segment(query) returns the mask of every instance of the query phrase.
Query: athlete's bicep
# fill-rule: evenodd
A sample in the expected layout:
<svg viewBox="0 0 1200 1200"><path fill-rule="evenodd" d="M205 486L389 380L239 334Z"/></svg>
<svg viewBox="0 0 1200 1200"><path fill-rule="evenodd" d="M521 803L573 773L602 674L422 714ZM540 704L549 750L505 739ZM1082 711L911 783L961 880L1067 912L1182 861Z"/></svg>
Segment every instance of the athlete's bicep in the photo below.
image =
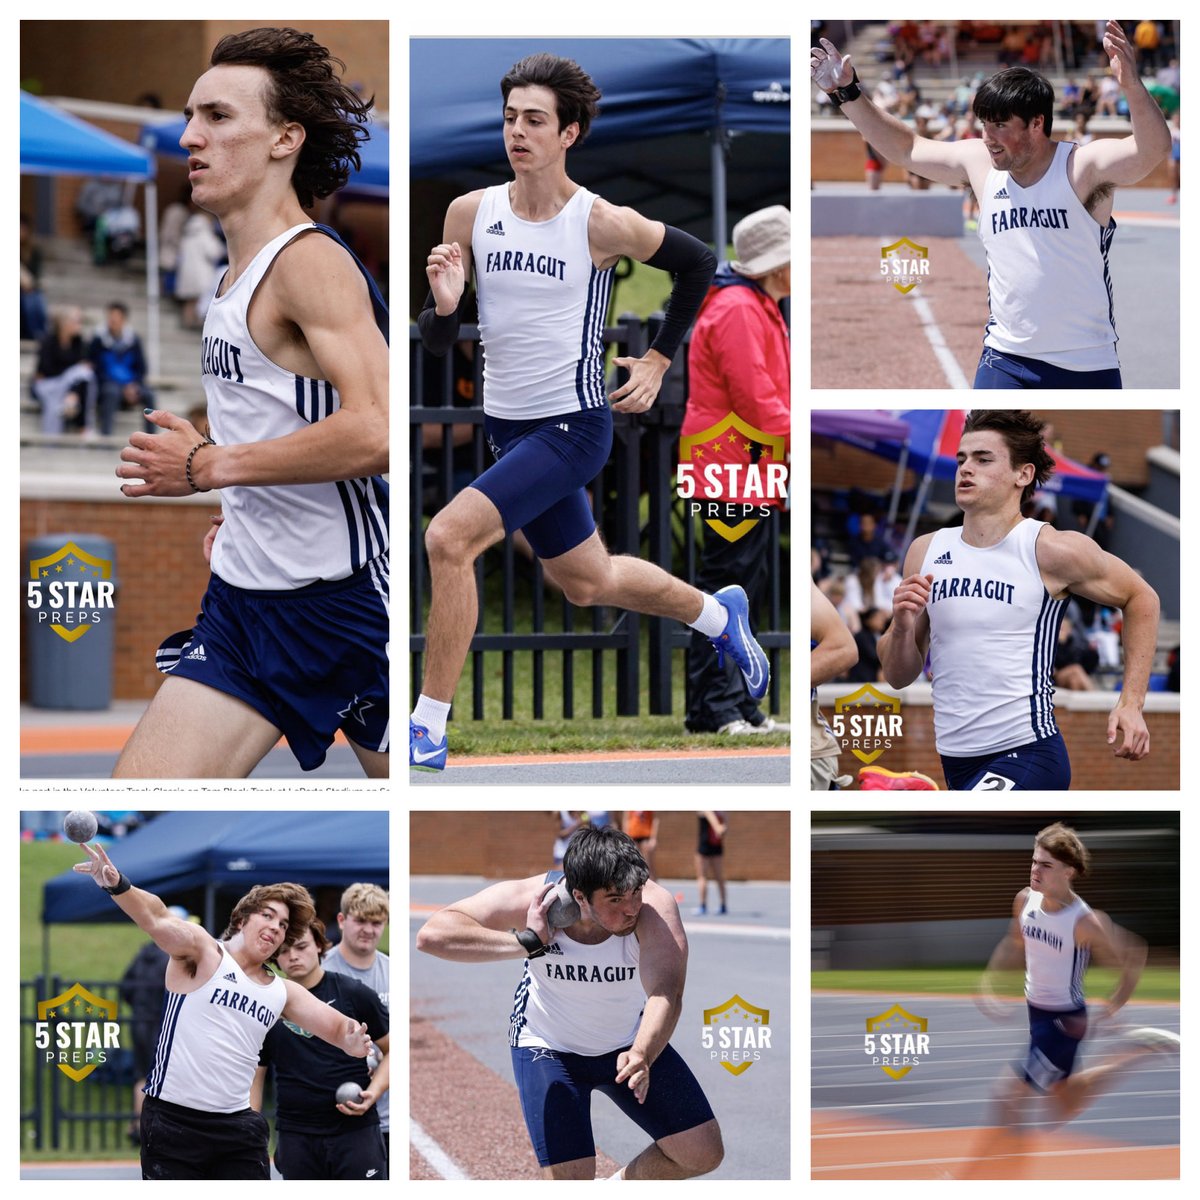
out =
<svg viewBox="0 0 1200 1200"><path fill-rule="evenodd" d="M443 241L448 244L458 243L462 255L465 287L470 285L473 258L471 245L475 218L483 195L482 190L458 197L452 202L447 210L443 231Z"/></svg>
<svg viewBox="0 0 1200 1200"><path fill-rule="evenodd" d="M658 889L644 903L636 933L640 946L640 964L643 988L647 996L663 995L674 1000L681 996L686 978L687 956L687 940L674 898L657 884L649 882L644 886L648 889Z"/></svg>
<svg viewBox="0 0 1200 1200"><path fill-rule="evenodd" d="M964 142L942 142L923 137L916 137L913 142L909 163L905 164L916 174L933 181L950 185L968 184L973 155L979 153L972 144L976 139Z"/></svg>
<svg viewBox="0 0 1200 1200"><path fill-rule="evenodd" d="M1063 590L1108 606L1122 608L1146 585L1128 564L1101 549L1091 538L1073 531L1051 531L1044 528L1036 542L1037 561L1044 581L1054 595Z"/></svg>

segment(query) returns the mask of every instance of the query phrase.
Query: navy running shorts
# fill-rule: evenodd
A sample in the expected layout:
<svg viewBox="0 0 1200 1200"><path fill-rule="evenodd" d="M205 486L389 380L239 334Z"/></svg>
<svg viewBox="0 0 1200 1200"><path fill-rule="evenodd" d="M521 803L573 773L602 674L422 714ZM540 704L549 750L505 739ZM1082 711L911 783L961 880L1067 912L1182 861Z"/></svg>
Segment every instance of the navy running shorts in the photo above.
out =
<svg viewBox="0 0 1200 1200"><path fill-rule="evenodd" d="M243 700L281 731L303 770L320 767L338 731L364 749L386 753L389 748L389 557L385 553L343 580L318 582L289 592L241 590L212 575L195 626L178 651L174 666L159 666L170 676L191 679Z"/></svg>
<svg viewBox="0 0 1200 1200"><path fill-rule="evenodd" d="M627 1083L616 1084L618 1050L594 1057L541 1048L517 1046L511 1048L513 1068L527 1127L539 1164L543 1167L596 1155L589 1104L593 1089L605 1094L654 1141L683 1132L715 1118L698 1081L676 1051L668 1044L650 1068L650 1086L643 1104L638 1103Z"/></svg>
<svg viewBox="0 0 1200 1200"><path fill-rule="evenodd" d="M489 498L500 512L507 535L522 529L535 554L543 560L558 557L585 541L596 529L586 489L606 463L612 446L612 414L606 406L530 421L516 421L485 415L484 426L496 463L471 484Z"/></svg>
<svg viewBox="0 0 1200 1200"><path fill-rule="evenodd" d="M1102 390L1123 389L1120 368L1093 371L1080 371L1064 369L1035 359L1005 353L985 346L983 350L972 387L977 390L1062 389L1091 389Z"/></svg>
<svg viewBox="0 0 1200 1200"><path fill-rule="evenodd" d="M1079 1046L1087 1030L1087 1007L1066 1011L1044 1010L1029 1003L1030 1046L1025 1062L1016 1067L1018 1075L1037 1091L1043 1093L1069 1076L1073 1071Z"/></svg>
<svg viewBox="0 0 1200 1200"><path fill-rule="evenodd" d="M940 757L948 789L966 791L1047 790L1068 790L1071 782L1070 762L1061 733L1056 733L1051 737L1007 750L975 757Z"/></svg>

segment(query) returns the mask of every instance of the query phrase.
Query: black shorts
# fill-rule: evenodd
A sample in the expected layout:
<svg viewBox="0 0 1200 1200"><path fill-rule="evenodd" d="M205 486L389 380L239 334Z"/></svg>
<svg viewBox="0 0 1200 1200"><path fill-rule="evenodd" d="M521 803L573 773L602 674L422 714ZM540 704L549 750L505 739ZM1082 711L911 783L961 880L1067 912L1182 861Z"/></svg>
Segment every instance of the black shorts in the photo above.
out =
<svg viewBox="0 0 1200 1200"><path fill-rule="evenodd" d="M191 1179L204 1180L269 1179L268 1123L262 1115L250 1108L227 1114L201 1111L145 1096L141 1118L140 1153L143 1179Z"/></svg>
<svg viewBox="0 0 1200 1200"><path fill-rule="evenodd" d="M1088 1021L1086 1007L1068 1011L1055 1011L1042 1009L1029 1004L1030 1047L1025 1060L1015 1069L1025 1082L1039 1092L1044 1093L1068 1077L1074 1069L1079 1045L1086 1034Z"/></svg>
<svg viewBox="0 0 1200 1200"><path fill-rule="evenodd" d="M356 1180L360 1179L387 1180L387 1152L379 1124L375 1122L358 1128L349 1128L336 1134L322 1134L291 1130L280 1131L274 1158L275 1165L285 1180L312 1180L323 1179Z"/></svg>

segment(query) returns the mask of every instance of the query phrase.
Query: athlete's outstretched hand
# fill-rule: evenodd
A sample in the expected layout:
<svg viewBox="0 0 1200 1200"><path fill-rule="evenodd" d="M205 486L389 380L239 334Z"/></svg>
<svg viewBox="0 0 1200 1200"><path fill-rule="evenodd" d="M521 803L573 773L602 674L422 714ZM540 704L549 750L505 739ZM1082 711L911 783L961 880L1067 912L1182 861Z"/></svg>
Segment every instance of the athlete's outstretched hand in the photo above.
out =
<svg viewBox="0 0 1200 1200"><path fill-rule="evenodd" d="M341 1046L345 1053L354 1057L365 1058L369 1051L371 1040L365 1023L356 1021L346 1016L341 1036Z"/></svg>
<svg viewBox="0 0 1200 1200"><path fill-rule="evenodd" d="M435 301L438 314L447 317L456 310L462 297L465 286L465 276L461 248L457 241L449 244L443 243L434 247L427 258L427 276Z"/></svg>
<svg viewBox="0 0 1200 1200"><path fill-rule="evenodd" d="M853 78L854 72L850 55L842 56L833 43L821 37L819 46L810 49L810 64L812 79L823 91L830 92L849 85Z"/></svg>
<svg viewBox="0 0 1200 1200"><path fill-rule="evenodd" d="M930 589L935 576L915 574L904 579L897 588L893 597L893 626L898 632L908 633L913 631L917 619L929 603Z"/></svg>
<svg viewBox="0 0 1200 1200"><path fill-rule="evenodd" d="M619 412L640 413L648 410L653 404L660 390L663 377L670 364L670 360L655 350L649 350L643 358L619 357L613 359L613 365L626 369L629 373L629 379L622 387L610 394L613 410Z"/></svg>
<svg viewBox="0 0 1200 1200"><path fill-rule="evenodd" d="M185 475L188 455L205 438L190 422L169 412L156 410L146 412L146 420L163 430L157 435L137 431L130 436L129 444L120 453L122 464L115 469L121 479L142 479L142 484L123 483L120 490L128 497L153 496L187 496L194 492ZM204 455L213 453L213 448L204 448L193 459L193 479L200 468L200 460Z"/></svg>
<svg viewBox="0 0 1200 1200"><path fill-rule="evenodd" d="M1140 82L1134 49L1129 42L1119 21L1108 20L1102 41L1102 45L1105 53L1109 58L1110 69L1123 90L1132 83Z"/></svg>
<svg viewBox="0 0 1200 1200"><path fill-rule="evenodd" d="M120 872L111 862L102 846L83 843L82 848L88 856L88 862L74 864L73 870L78 873L90 875L99 887L115 887L120 881Z"/></svg>
<svg viewBox="0 0 1200 1200"><path fill-rule="evenodd" d="M1141 709L1134 705L1123 705L1119 703L1110 714L1107 727L1107 743L1114 747L1114 757L1138 761L1146 757L1150 748L1150 737Z"/></svg>
<svg viewBox="0 0 1200 1200"><path fill-rule="evenodd" d="M618 1054L617 1060L618 1072L615 1078L615 1083L627 1082L638 1103L644 1103L650 1084L650 1066L643 1053L633 1048Z"/></svg>

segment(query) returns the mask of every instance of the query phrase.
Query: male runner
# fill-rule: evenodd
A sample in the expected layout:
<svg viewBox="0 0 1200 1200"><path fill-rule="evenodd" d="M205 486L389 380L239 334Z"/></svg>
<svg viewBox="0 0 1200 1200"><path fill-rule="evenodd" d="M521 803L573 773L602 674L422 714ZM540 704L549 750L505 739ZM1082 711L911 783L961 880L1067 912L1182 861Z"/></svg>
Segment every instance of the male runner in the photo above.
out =
<svg viewBox="0 0 1200 1200"><path fill-rule="evenodd" d="M1089 1017L1083 990L1084 975L1091 958L1121 971L1116 987L1099 1012L1101 1019L1112 1019L1132 996L1146 960L1145 942L1114 924L1104 913L1094 910L1072 890L1075 882L1086 876L1091 855L1075 831L1058 822L1036 834L1029 885L1015 895L1009 932L992 955L981 984L980 1007L998 1020L1004 1008L994 996L992 973L1024 965L1031 1045L1023 1063L1015 1065L1016 1077L1004 1084L997 1094L998 1128L988 1133L973 1158L984 1161L991 1153L1020 1153L1022 1102L1035 1093L1047 1096L1055 1122L1069 1121L1123 1070L1147 1052L1178 1051L1180 1037L1162 1029L1138 1028L1127 1034L1130 1046L1101 1065L1077 1072L1073 1071L1080 1043L1088 1033Z"/></svg>
<svg viewBox="0 0 1200 1200"><path fill-rule="evenodd" d="M278 955L278 965L285 975L333 1010L363 1023L382 1056L373 1074L364 1062L350 1061L298 1024L284 1019L273 1026L263 1044L254 1088L255 1108L261 1112L263 1086L269 1065L274 1071L277 1095L275 1164L284 1179L387 1179L388 1167L378 1106L389 1090L390 1071L388 1010L374 990L351 978L325 970L321 961L331 945L318 918ZM355 1083L363 1090L359 1100L335 1104L337 1088L344 1083Z"/></svg>
<svg viewBox="0 0 1200 1200"><path fill-rule="evenodd" d="M446 758L445 722L478 619L474 559L506 535L521 528L548 576L573 604L614 606L681 620L711 638L723 662L727 653L742 671L754 699L764 696L769 680L768 659L750 632L745 592L735 584L709 596L637 557L611 557L595 528L586 488L608 460L612 438L611 411L642 413L653 405L665 373L704 298L716 264L708 248L686 233L609 204L572 181L565 172L567 151L586 137L601 93L576 63L543 52L518 62L502 81L505 145L514 180L457 197L447 211L443 241L428 255L429 296L418 320L423 343L433 354L444 354L457 338L463 294L474 267L485 363L484 388L485 428L497 462L434 517L425 534L432 584L422 691L410 721L410 763L424 769L444 769ZM623 255L672 273L674 284L663 327L645 356L613 360L629 372L628 383L605 397L603 324L615 266Z"/></svg>
<svg viewBox="0 0 1200 1200"><path fill-rule="evenodd" d="M967 418L958 452L955 499L964 516L963 525L919 536L907 550L903 580L893 596L894 622L878 643L886 680L894 687L905 687L922 673L927 652L931 655L935 738L949 790L1066 790L1070 784L1070 762L1054 718L1052 672L1058 629L1070 593L1123 611L1124 682L1106 729L1115 757L1137 761L1149 754L1149 734L1142 713L1156 643L1159 606L1156 593L1134 570L1083 535L1020 516L1022 506L1053 472L1053 460L1043 444L1042 425L1029 411L973 410Z"/></svg>
<svg viewBox="0 0 1200 1200"><path fill-rule="evenodd" d="M609 826L580 828L572 838L563 861L566 883L581 912L578 921L564 929L550 929L547 916L554 886L541 876L495 884L434 914L417 935L417 950L464 963L524 958L524 974L515 994L509 1037L514 1071L527 1126L545 1179L594 1179L596 1154L590 1115L591 1091L600 1090L655 1140L619 1173L623 1179L683 1179L713 1171L724 1157L720 1130L697 1080L668 1041L681 1012L688 944L676 902L667 890L648 879L648 869L629 836Z"/></svg>
<svg viewBox="0 0 1200 1200"><path fill-rule="evenodd" d="M900 120L879 110L859 88L853 65L826 38L810 52L812 79L834 99L861 134L887 158L921 177L951 185L968 184L980 203L978 231L987 255L990 317L973 386L978 389L1061 388L1121 388L1107 253L1117 225L1112 217L1114 188L1139 183L1171 152L1171 137L1161 112L1137 75L1134 53L1118 21L1109 21L1102 41L1112 72L1126 97L1133 132L1127 138L1094 140L1085 146L1050 139L1055 95L1049 82L1029 68L1013 67L996 73L977 90L972 109L983 126L983 138L944 143L918 136Z"/></svg>
<svg viewBox="0 0 1200 1200"><path fill-rule="evenodd" d="M171 916L159 897L132 886L99 845L83 845L89 861L74 866L111 895L119 908L169 955L164 1016L141 1117L141 1165L144 1179L269 1179L268 1125L250 1106L250 1092L264 1038L280 1016L294 1022L347 1055L364 1059L370 1042L366 1026L315 999L304 987L274 974L266 967L315 920L310 894L300 885L285 883L253 887L236 905L220 942L199 926Z"/></svg>
<svg viewBox="0 0 1200 1200"><path fill-rule="evenodd" d="M337 921L342 940L323 958L325 972L346 975L373 990L385 1009L390 1009L390 958L377 948L388 921L390 909L388 893L378 885L367 883L354 883L342 893ZM380 1099L377 1107L386 1155L390 1153L390 1095L384 1094Z"/></svg>
<svg viewBox="0 0 1200 1200"><path fill-rule="evenodd" d="M810 581L811 619L810 658L811 687L810 692L810 784L813 791L834 790L838 787L840 746L818 704L816 687L846 674L858 662L858 649L855 639L831 602L814 581Z"/></svg>
<svg viewBox="0 0 1200 1200"><path fill-rule="evenodd" d="M178 659L123 750L114 773L118 777L239 777L247 775L283 734L304 770L318 767L340 728L369 776L386 777L388 758L388 553L387 496L388 420L386 310L366 272L331 229L311 223L303 209L346 183L370 106L337 78L329 51L295 29L259 29L222 38L188 100L184 135L194 202L220 219L231 263L204 320L202 371L212 440L171 412L148 413L159 434L133 433L117 470L125 496L175 496L221 488L222 520L211 548L212 578L194 631L168 640Z"/></svg>

